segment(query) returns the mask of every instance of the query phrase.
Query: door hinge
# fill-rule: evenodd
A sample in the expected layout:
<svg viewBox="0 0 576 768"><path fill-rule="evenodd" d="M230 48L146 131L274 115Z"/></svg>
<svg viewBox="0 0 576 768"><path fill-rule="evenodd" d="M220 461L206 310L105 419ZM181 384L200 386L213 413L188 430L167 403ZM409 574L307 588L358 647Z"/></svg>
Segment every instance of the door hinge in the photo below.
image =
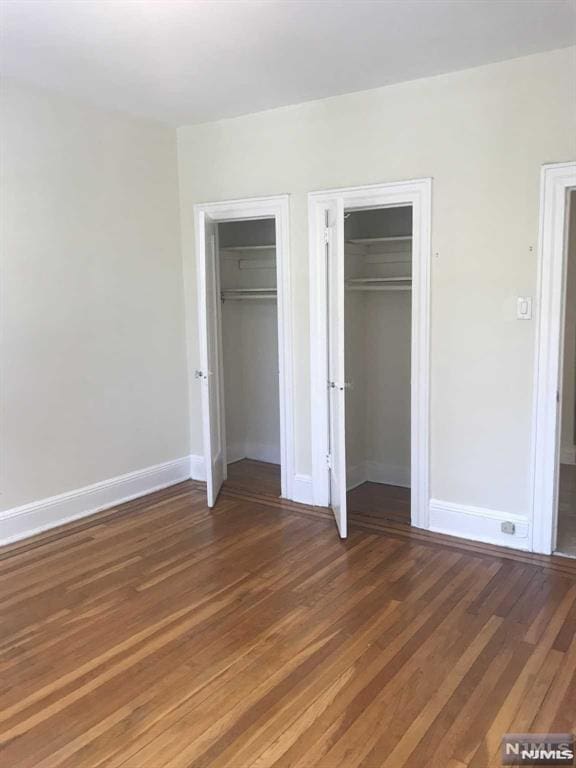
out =
<svg viewBox="0 0 576 768"><path fill-rule="evenodd" d="M328 227L324 229L324 241L327 245L330 241L330 227L329 229Z"/></svg>
<svg viewBox="0 0 576 768"><path fill-rule="evenodd" d="M326 464L329 469L332 469L332 458L330 453L326 454Z"/></svg>

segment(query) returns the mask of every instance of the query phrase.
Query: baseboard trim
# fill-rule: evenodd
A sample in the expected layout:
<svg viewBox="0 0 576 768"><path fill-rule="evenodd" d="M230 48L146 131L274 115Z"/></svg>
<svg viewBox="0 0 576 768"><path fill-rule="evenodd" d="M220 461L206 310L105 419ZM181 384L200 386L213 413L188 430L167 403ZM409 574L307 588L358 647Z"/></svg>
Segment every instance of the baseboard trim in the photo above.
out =
<svg viewBox="0 0 576 768"><path fill-rule="evenodd" d="M367 481L366 462L347 467L347 491L350 491Z"/></svg>
<svg viewBox="0 0 576 768"><path fill-rule="evenodd" d="M287 499L298 503L314 505L313 497L312 480L311 475L303 474L295 474L289 486ZM189 460L190 464L189 476L195 480L202 481L206 480L204 457L199 455L191 455ZM240 459L233 459L228 455L228 464ZM279 463L275 461L271 463ZM247 458L245 456L240 458Z"/></svg>
<svg viewBox="0 0 576 768"><path fill-rule="evenodd" d="M349 467L347 471L347 490L350 491L365 482L371 482L408 488L411 488L410 477L410 467L406 466L388 465L373 461L367 460L359 464Z"/></svg>
<svg viewBox="0 0 576 768"><path fill-rule="evenodd" d="M0 545L8 544L137 498L188 479L205 480L204 457L197 455L191 455L112 478L92 485L0 512ZM526 517L489 509L431 499L430 504L430 530L470 540L530 551L530 523ZM290 500L298 503L314 505L312 479L308 474L296 474L292 480ZM500 526L502 522L513 522L516 529L514 535L502 533Z"/></svg>
<svg viewBox="0 0 576 768"><path fill-rule="evenodd" d="M314 505L313 495L312 478L310 475L302 474L295 474L292 481L291 495L290 500L298 503L310 505Z"/></svg>
<svg viewBox="0 0 576 768"><path fill-rule="evenodd" d="M527 517L484 508L459 504L432 499L430 503L430 531L460 537L465 539L493 544L526 551L530 551L530 523ZM502 522L512 522L515 526L515 534L506 534L501 531Z"/></svg>
<svg viewBox="0 0 576 768"><path fill-rule="evenodd" d="M183 481L191 477L191 457L187 456L115 477L78 489L0 512L0 546L14 542L117 505Z"/></svg>
<svg viewBox="0 0 576 768"><path fill-rule="evenodd" d="M226 458L227 464L231 464L246 458L246 452L244 444L235 444L231 445L226 445Z"/></svg>
<svg viewBox="0 0 576 768"><path fill-rule="evenodd" d="M200 455L191 455L189 458L190 464L189 475L191 479L206 482L206 475L205 468L204 457Z"/></svg>
<svg viewBox="0 0 576 768"><path fill-rule="evenodd" d="M366 473L368 481L384 484L410 488L411 484L410 479L410 466L387 465L372 461L366 461Z"/></svg>
<svg viewBox="0 0 576 768"><path fill-rule="evenodd" d="M247 459L269 463L280 464L281 462L278 445L274 444L268 444L247 442L227 446L226 455L227 453L227 464L234 463L243 459Z"/></svg>
<svg viewBox="0 0 576 768"><path fill-rule="evenodd" d="M245 445L245 457L257 461L281 465L281 460L279 448L279 444L267 444L247 441Z"/></svg>

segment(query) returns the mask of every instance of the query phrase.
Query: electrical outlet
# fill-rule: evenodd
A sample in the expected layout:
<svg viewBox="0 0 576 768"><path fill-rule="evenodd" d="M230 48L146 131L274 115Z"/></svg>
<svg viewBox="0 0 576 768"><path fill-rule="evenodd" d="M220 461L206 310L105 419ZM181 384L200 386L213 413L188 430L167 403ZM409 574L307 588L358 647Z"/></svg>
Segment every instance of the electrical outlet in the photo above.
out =
<svg viewBox="0 0 576 768"><path fill-rule="evenodd" d="M507 521L501 523L501 532L504 533L513 535L515 532L515 524L511 522Z"/></svg>

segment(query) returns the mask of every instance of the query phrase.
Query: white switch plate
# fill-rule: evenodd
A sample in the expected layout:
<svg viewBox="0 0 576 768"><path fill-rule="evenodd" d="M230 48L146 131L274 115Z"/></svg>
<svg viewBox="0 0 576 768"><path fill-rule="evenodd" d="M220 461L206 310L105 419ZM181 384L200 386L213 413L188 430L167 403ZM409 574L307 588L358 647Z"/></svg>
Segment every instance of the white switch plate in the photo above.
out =
<svg viewBox="0 0 576 768"><path fill-rule="evenodd" d="M524 320L530 320L532 317L532 297L517 297L517 319Z"/></svg>

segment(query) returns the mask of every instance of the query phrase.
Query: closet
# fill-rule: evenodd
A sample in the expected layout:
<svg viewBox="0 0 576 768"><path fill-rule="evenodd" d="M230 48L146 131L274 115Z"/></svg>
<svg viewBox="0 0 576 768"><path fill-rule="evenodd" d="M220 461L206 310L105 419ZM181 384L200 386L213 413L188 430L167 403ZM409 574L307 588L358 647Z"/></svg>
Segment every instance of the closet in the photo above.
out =
<svg viewBox="0 0 576 768"><path fill-rule="evenodd" d="M571 557L576 557L576 191L571 191L567 198L567 226L565 232L565 289L563 317L563 346L560 407L559 440L560 444L558 474L557 511L557 532L556 551Z"/></svg>
<svg viewBox="0 0 576 768"><path fill-rule="evenodd" d="M377 518L410 524L411 396L412 221L412 206L344 211L344 277L345 281L344 330L346 386L345 399L346 484L348 513L353 518Z"/></svg>
<svg viewBox="0 0 576 768"><path fill-rule="evenodd" d="M228 486L280 495L280 435L277 288L275 224L274 219L226 221L218 224L218 245L222 381L220 385L224 418L225 447L228 479ZM255 462L266 462L265 466Z"/></svg>

